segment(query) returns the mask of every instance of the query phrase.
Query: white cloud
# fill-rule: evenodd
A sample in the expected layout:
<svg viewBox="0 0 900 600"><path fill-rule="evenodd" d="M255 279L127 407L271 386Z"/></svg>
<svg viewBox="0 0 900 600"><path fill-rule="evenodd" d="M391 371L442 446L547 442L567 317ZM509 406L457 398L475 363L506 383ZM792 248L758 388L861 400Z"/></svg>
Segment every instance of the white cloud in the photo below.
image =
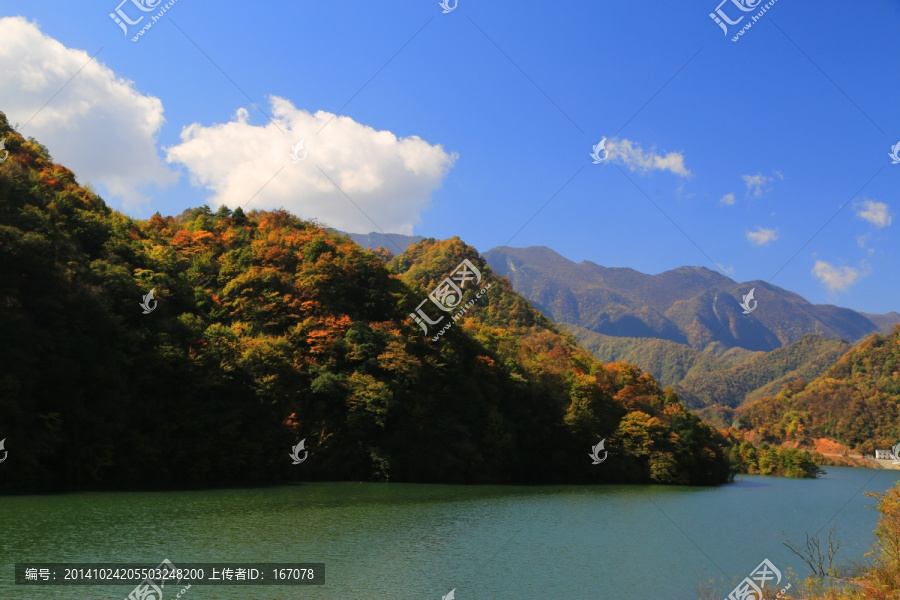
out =
<svg viewBox="0 0 900 600"><path fill-rule="evenodd" d="M274 96L270 98L274 122L258 125L249 123L246 108L239 109L231 122L206 126L196 123L182 129L181 143L166 149L169 162L184 164L191 173L192 181L213 191L212 202L234 208L245 204L256 195L248 210L255 208L284 208L303 218L314 218L327 225L353 232L369 232L377 229L360 210L364 211L383 231L411 234L420 214L457 158L455 153L449 154L439 145L432 145L416 136L399 138L389 131L379 131L348 118L319 110L314 114L294 107L290 101ZM308 154L304 162L294 163L289 156L290 148L302 138Z"/></svg>
<svg viewBox="0 0 900 600"><path fill-rule="evenodd" d="M765 176L759 173L755 175L743 175L742 177L747 187L747 197L753 197L757 198L762 196L765 186L773 180L773 178Z"/></svg>
<svg viewBox="0 0 900 600"><path fill-rule="evenodd" d="M822 260L817 260L811 272L817 279L831 291L845 291L857 281L863 274L859 269L851 267L836 267Z"/></svg>
<svg viewBox="0 0 900 600"><path fill-rule="evenodd" d="M605 146L609 153L609 158L625 165L632 171L639 171L643 173L653 170L669 171L682 177L690 176L690 171L685 168L683 154L679 152L670 152L664 155L656 153L655 148L646 151L636 143L628 139L607 141Z"/></svg>
<svg viewBox="0 0 900 600"><path fill-rule="evenodd" d="M728 193L723 196L720 200L720 204L730 205L728 206L734 205L736 201L734 193Z"/></svg>
<svg viewBox="0 0 900 600"><path fill-rule="evenodd" d="M162 102L158 98L142 94L135 89L134 82L117 77L113 71L94 60L85 51L69 48L41 32L38 26L22 17L0 17L0 87L3 91L2 107L11 125L19 122L22 135L35 138L50 150L54 160L73 170L80 180L104 184L112 194L132 205L145 200L138 188L151 184L166 185L177 179L157 153L156 137L164 122Z"/></svg>
<svg viewBox="0 0 900 600"><path fill-rule="evenodd" d="M758 226L756 231L746 233L747 239L752 243L759 246L766 245L771 242L778 240L778 236L777 229L768 229Z"/></svg>
<svg viewBox="0 0 900 600"><path fill-rule="evenodd" d="M862 209L857 209L857 216L873 224L878 228L882 228L891 225L892 221L892 217L888 212L888 205L883 202L878 202L870 200L864 200Z"/></svg>

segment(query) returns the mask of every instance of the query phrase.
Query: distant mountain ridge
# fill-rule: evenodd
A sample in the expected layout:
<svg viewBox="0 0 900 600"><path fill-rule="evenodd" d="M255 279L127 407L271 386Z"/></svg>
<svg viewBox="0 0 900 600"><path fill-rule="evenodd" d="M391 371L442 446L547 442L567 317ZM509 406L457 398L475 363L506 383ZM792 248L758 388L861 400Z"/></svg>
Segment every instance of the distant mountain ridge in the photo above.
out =
<svg viewBox="0 0 900 600"><path fill-rule="evenodd" d="M737 282L705 267L682 267L654 275L648 275L629 268L607 268L586 260L576 264L546 247L511 248L499 246L483 254L496 273L508 277L516 289L557 322L569 323L593 332L617 337L660 338L702 350L715 342L727 348L742 348L753 351L769 351L784 347L809 334L855 342L872 333L887 330L900 321L900 314L870 315L835 306L812 304L797 294L763 281ZM746 316L739 302L751 289L755 289L756 310Z"/></svg>
<svg viewBox="0 0 900 600"><path fill-rule="evenodd" d="M384 247L393 254L399 254L405 251L410 246L426 239L425 237L416 235L404 235L404 234L372 232L364 234L344 232L339 230L331 230L343 235L349 236L352 240L365 249L373 250L379 247Z"/></svg>

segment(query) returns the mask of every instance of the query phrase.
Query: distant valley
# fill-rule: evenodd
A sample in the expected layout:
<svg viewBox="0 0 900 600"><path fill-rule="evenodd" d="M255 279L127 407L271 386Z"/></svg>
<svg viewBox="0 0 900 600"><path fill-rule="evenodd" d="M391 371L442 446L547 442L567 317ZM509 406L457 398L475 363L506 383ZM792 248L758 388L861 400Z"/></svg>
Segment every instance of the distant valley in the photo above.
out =
<svg viewBox="0 0 900 600"><path fill-rule="evenodd" d="M602 362L630 362L653 374L664 385L671 385L688 407L698 409L712 405L720 405L732 408L761 397L775 395L783 385L796 379L811 380L824 372L836 362L851 348L851 344L841 339L828 339L815 334L808 334L792 344L769 352L753 352L738 347L719 353L722 348L713 346L710 351L702 351L666 340L643 338L619 338L591 332L569 324L569 329L575 334L581 346L592 352Z"/></svg>

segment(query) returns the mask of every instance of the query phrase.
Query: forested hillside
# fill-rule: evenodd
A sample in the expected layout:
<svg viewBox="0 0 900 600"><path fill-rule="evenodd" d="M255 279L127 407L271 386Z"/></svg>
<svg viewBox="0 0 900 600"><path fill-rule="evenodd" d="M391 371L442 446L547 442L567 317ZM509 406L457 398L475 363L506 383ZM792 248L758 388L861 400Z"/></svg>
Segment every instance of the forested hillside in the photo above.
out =
<svg viewBox="0 0 900 600"><path fill-rule="evenodd" d="M601 361L624 361L633 363L656 376L662 385L672 385L684 403L693 409L716 405L734 408L748 401L777 393L784 384L799 378L810 380L825 372L852 346L846 341L809 334L788 346L768 352L753 352L739 348L727 349L720 345L699 350L667 340L644 338L622 338L603 335L568 325L582 345Z"/></svg>
<svg viewBox="0 0 900 600"><path fill-rule="evenodd" d="M662 385L676 385L690 375L696 373L707 373L728 369L763 353L746 350L742 348L727 348L719 344L714 344L702 350L667 340L655 338L636 338L611 336L600 334L566 323L565 327L573 333L583 347L591 351L595 358L604 362L626 361L635 364L646 371L653 373Z"/></svg>
<svg viewBox="0 0 900 600"><path fill-rule="evenodd" d="M71 171L52 162L45 148L14 133L2 117L0 135L11 155L0 167L0 432L10 456L0 471L0 490L23 490L257 483L307 479L454 482L583 482L620 481L705 484L728 480L730 442L685 409L675 394L632 365L599 363L529 304L459 239L420 242L387 264L346 238L282 212L197 208L177 216L135 220L111 209L96 194L77 184ZM426 336L409 315L463 259L471 260L491 287L437 342ZM589 448L605 437L609 459L591 466ZM288 452L303 438L310 457L294 466Z"/></svg>
<svg viewBox="0 0 900 600"><path fill-rule="evenodd" d="M779 443L788 441L811 445L814 439L825 437L847 445L864 453L872 453L875 448L890 448L900 442L900 325L888 335L874 334L854 347L821 376L807 383L801 380L784 386L777 395L760 399L742 408L738 413L744 428L751 429L762 439Z"/></svg>
<svg viewBox="0 0 900 600"><path fill-rule="evenodd" d="M809 380L825 372L851 347L849 343L838 339L829 339L810 334L786 347L755 355L742 363L726 369L707 372L694 370L674 386L679 395L688 406L701 407L716 405L735 407L757 398L776 393L784 383L802 378Z"/></svg>

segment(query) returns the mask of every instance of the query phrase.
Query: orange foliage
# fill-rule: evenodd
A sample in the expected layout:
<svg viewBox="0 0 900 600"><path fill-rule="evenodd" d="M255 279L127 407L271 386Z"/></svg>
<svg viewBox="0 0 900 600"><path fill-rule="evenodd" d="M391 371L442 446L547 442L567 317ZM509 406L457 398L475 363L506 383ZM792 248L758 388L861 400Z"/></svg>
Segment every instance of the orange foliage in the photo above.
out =
<svg viewBox="0 0 900 600"><path fill-rule="evenodd" d="M215 235L207 231L200 230L192 232L187 230L181 229L174 236L171 243L175 246L183 253L187 255L191 255L208 250L216 240Z"/></svg>
<svg viewBox="0 0 900 600"><path fill-rule="evenodd" d="M333 343L340 337L343 336L353 323L349 316L343 315L337 318L331 317L326 317L323 321L324 328L311 330L307 335L307 343L310 349L310 353L316 355L321 355L331 353Z"/></svg>

